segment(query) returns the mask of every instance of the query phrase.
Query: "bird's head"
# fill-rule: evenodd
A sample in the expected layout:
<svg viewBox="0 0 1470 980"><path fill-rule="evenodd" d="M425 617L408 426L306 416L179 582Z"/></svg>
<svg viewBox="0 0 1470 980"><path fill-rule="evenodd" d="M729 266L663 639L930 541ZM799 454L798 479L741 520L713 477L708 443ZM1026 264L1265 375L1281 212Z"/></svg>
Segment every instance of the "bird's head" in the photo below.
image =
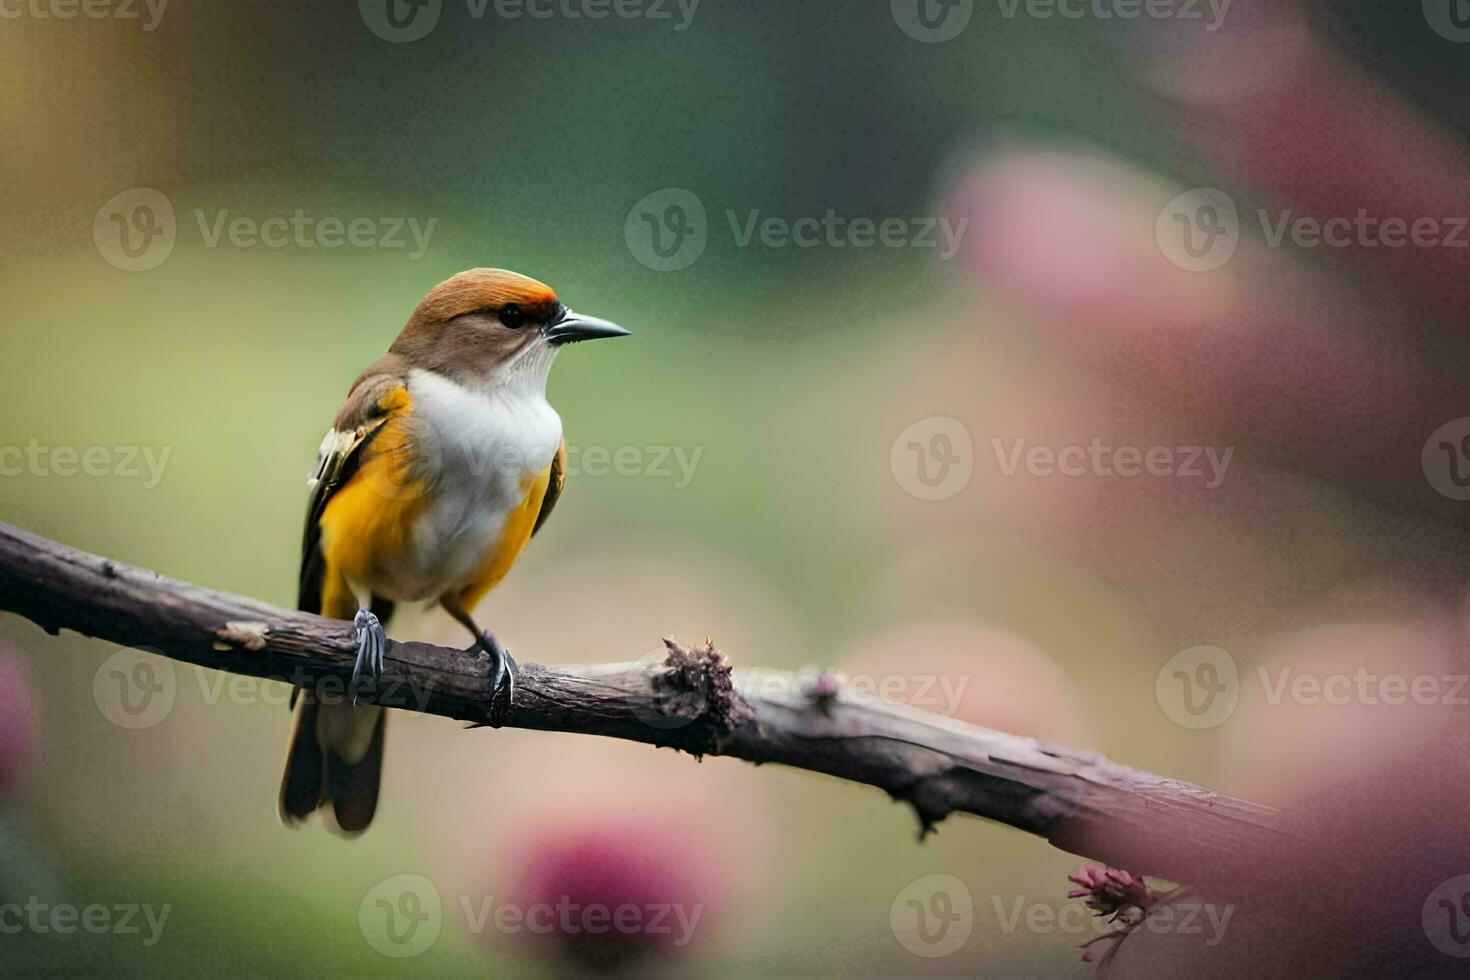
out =
<svg viewBox="0 0 1470 980"><path fill-rule="evenodd" d="M627 335L631 332L606 320L574 313L559 300L551 286L508 270L479 268L461 272L433 288L416 309L392 348L413 366L430 370L472 386L522 381L543 384L558 348L579 341Z"/></svg>

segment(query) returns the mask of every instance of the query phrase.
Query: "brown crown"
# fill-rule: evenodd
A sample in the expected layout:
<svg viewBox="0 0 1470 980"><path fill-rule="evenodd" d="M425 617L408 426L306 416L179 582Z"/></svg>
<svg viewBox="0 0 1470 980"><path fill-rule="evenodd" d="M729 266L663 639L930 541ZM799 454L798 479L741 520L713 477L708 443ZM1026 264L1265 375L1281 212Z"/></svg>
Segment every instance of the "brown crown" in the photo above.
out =
<svg viewBox="0 0 1470 980"><path fill-rule="evenodd" d="M518 304L532 320L545 321L554 313L558 305L556 294L551 287L535 279L504 269L477 268L462 272L435 286L418 306L409 321L409 328L443 323L457 316L481 310L497 310L507 304Z"/></svg>

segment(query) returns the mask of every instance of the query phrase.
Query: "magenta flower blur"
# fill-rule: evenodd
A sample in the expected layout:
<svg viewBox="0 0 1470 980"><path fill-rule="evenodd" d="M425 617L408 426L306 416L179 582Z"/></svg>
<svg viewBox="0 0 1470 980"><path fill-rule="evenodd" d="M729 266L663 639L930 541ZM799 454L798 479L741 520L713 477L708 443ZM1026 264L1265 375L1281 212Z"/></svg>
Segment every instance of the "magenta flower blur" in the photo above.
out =
<svg viewBox="0 0 1470 980"><path fill-rule="evenodd" d="M516 893L527 912L527 938L544 953L549 953L576 970L608 973L643 972L688 950L710 924L703 917L711 894L697 868L677 852L676 842L663 835L638 829L577 826L554 836L543 834L523 872Z"/></svg>
<svg viewBox="0 0 1470 980"><path fill-rule="evenodd" d="M36 743L38 715L38 698L28 677L19 660L8 648L0 644L0 792L4 791L15 781L30 759Z"/></svg>

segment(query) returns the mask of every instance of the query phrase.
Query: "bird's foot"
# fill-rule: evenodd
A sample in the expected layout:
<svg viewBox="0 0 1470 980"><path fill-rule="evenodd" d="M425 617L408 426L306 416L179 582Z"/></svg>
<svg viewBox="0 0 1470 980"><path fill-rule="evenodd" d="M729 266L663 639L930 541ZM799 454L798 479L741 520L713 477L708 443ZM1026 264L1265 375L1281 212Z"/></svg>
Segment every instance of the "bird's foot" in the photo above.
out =
<svg viewBox="0 0 1470 980"><path fill-rule="evenodd" d="M491 727L501 727L507 719L514 700L516 663L508 650L501 645L494 635L483 631L473 649L486 654L491 660L492 700L489 721Z"/></svg>
<svg viewBox="0 0 1470 980"><path fill-rule="evenodd" d="M360 609L354 620L354 629L358 644L358 652L349 688L352 693L352 703L356 705L360 684L360 678L366 675L366 681L363 686L374 687L383 674L385 666L384 660L387 643L386 635L377 616L367 609Z"/></svg>

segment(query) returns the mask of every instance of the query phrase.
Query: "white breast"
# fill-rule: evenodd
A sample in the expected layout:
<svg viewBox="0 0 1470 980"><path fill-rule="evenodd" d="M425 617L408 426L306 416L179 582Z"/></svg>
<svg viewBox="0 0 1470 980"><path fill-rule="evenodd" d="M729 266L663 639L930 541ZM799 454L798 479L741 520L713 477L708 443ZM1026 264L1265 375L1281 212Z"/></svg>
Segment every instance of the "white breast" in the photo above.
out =
<svg viewBox="0 0 1470 980"><path fill-rule="evenodd" d="M475 391L430 371L414 370L408 380L422 462L430 481L431 504L413 527L414 553L407 567L393 571L395 597L403 601L434 600L447 591L467 586L499 539L507 514L523 502L527 483L550 464L562 439L561 420L544 396L544 386L534 380Z"/></svg>

